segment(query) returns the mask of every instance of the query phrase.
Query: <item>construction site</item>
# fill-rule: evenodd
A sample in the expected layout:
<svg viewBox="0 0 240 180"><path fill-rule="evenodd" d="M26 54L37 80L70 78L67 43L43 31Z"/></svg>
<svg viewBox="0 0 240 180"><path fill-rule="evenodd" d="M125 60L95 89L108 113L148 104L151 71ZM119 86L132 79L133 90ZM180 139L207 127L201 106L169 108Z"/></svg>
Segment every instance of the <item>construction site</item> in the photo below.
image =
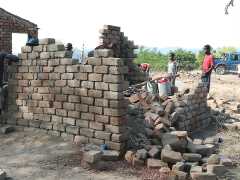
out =
<svg viewBox="0 0 240 180"><path fill-rule="evenodd" d="M1 103L0 128L0 180L62 180L66 179L73 180L138 180L240 180L240 84L239 77L235 74L219 75L213 72L211 82L210 93L206 83L201 81L201 71L180 71L176 77L177 87L167 92L165 81L158 81L169 77L167 72L157 72L147 73L141 70L135 62L137 45L127 37L120 27L113 25L104 25L99 31L99 41L91 56L87 57L80 63L72 58L72 53L53 38L40 39L37 45L23 45L17 61L2 60L1 85L0 99ZM0 8L0 52L12 54L12 33L22 33L38 35L38 26L34 23L19 17ZM152 88L155 82L161 82L156 93Z"/></svg>

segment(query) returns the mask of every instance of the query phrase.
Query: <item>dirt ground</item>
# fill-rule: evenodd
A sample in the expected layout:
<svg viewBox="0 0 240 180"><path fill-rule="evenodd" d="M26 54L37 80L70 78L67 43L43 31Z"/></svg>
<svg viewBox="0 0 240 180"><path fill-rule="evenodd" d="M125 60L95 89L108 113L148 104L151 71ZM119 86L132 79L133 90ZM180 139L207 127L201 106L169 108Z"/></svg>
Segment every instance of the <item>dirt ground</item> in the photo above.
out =
<svg viewBox="0 0 240 180"><path fill-rule="evenodd" d="M81 166L81 156L80 147L57 137L53 137L39 131L27 131L23 132L16 132L5 135L0 135L0 167L6 171L8 175L8 180L63 180L67 179L72 180L124 180L135 180L140 179L136 169L133 169L125 163L120 161L116 163L109 163L108 166L107 171L96 171L83 169ZM221 76L213 74L210 95L215 98L220 100L229 101L234 104L240 103L240 79L235 75L225 75ZM196 134L195 136L202 137L212 137L217 136L222 138L223 142L219 149L219 153L232 158L236 162L240 164L240 133L234 132L218 131L214 126L212 128ZM183 74L178 80L180 84L186 87L197 81L200 75L195 72L191 74ZM227 179L231 179L235 180L240 179L240 168L232 170ZM232 115L240 121L240 114L229 114Z"/></svg>
<svg viewBox="0 0 240 180"><path fill-rule="evenodd" d="M6 171L8 176L8 180L64 180L68 179L75 180L123 180L127 179L130 180L136 180L137 178L134 174L125 164L120 164L123 162L117 162L118 171L116 170L114 165L110 164L109 165L111 169L107 171L100 172L87 170L82 168L80 163L81 159L80 147L69 142L64 142L61 138L57 137L53 137L43 133L36 131L15 132L7 135L0 135L0 168Z"/></svg>

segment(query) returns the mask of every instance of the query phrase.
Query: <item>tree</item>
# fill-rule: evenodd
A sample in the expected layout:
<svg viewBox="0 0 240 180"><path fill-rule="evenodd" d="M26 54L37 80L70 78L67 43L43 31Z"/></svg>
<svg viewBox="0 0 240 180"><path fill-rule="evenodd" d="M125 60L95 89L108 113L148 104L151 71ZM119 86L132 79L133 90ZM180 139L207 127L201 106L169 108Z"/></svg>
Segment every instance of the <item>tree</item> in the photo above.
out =
<svg viewBox="0 0 240 180"><path fill-rule="evenodd" d="M214 53L214 57L218 58L223 57L221 56L225 53L229 53L230 51L230 53L237 52L237 48L233 47L221 47L223 48L218 48Z"/></svg>
<svg viewBox="0 0 240 180"><path fill-rule="evenodd" d="M146 48L142 46L143 47L140 47L138 52L137 53L137 57L135 61L135 62L139 64L144 63L148 63L150 64L152 69L157 70L166 70L167 66L167 55L162 54L157 48L149 49L151 48Z"/></svg>
<svg viewBox="0 0 240 180"><path fill-rule="evenodd" d="M231 5L233 8L234 4L234 0L230 0L227 4L225 8L225 14L228 15L228 13L229 15L228 10Z"/></svg>
<svg viewBox="0 0 240 180"><path fill-rule="evenodd" d="M172 52L175 53L180 69L185 70L192 70L196 68L196 57L194 53L190 51L187 51L182 49L178 49Z"/></svg>

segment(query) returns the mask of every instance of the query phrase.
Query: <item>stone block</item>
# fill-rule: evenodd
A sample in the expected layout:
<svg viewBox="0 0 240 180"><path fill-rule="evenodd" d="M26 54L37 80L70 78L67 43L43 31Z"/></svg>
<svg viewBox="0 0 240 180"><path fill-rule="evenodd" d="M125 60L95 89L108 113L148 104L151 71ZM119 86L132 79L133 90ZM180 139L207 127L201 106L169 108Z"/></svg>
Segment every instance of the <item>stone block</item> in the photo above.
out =
<svg viewBox="0 0 240 180"><path fill-rule="evenodd" d="M202 156L200 154L190 153L184 153L183 155L183 159L190 162L197 162L201 160Z"/></svg>
<svg viewBox="0 0 240 180"><path fill-rule="evenodd" d="M193 172L195 173L191 173L190 175L192 179L193 180L217 180L217 176L215 174L200 172Z"/></svg>
<svg viewBox="0 0 240 180"><path fill-rule="evenodd" d="M74 93L74 88L67 87L63 87L62 89L62 93L65 95L73 95Z"/></svg>
<svg viewBox="0 0 240 180"><path fill-rule="evenodd" d="M102 156L102 152L100 151L96 151L92 150L90 151L84 152L83 157L83 159L85 162L92 163L92 164L98 162L96 161L100 161Z"/></svg>
<svg viewBox="0 0 240 180"><path fill-rule="evenodd" d="M54 72L57 73L65 73L66 71L66 66L58 66L54 68Z"/></svg>
<svg viewBox="0 0 240 180"><path fill-rule="evenodd" d="M93 105L94 101L94 98L90 97L81 97L81 102L82 104Z"/></svg>
<svg viewBox="0 0 240 180"><path fill-rule="evenodd" d="M99 58L90 57L86 59L87 64L90 65L100 66L102 64L102 60L103 59Z"/></svg>
<svg viewBox="0 0 240 180"><path fill-rule="evenodd" d="M173 151L167 149L163 149L161 153L161 157L162 161L169 163L174 163L181 162L183 158L182 157L181 153Z"/></svg>
<svg viewBox="0 0 240 180"><path fill-rule="evenodd" d="M111 74L118 75L123 74L127 74L128 72L128 67L126 66L119 67L117 66L111 66L109 69L109 73Z"/></svg>
<svg viewBox="0 0 240 180"><path fill-rule="evenodd" d="M71 125L75 125L76 123L76 119L72 118L68 118L64 117L63 119L63 123Z"/></svg>
<svg viewBox="0 0 240 180"><path fill-rule="evenodd" d="M90 73L88 76L88 80L91 81L101 82L102 80L102 74Z"/></svg>
<svg viewBox="0 0 240 180"><path fill-rule="evenodd" d="M74 94L77 95L84 96L88 96L88 89L86 88L74 88Z"/></svg>
<svg viewBox="0 0 240 180"><path fill-rule="evenodd" d="M60 51L64 51L65 49L64 45L62 44L51 44L47 46L47 51L51 52Z"/></svg>
<svg viewBox="0 0 240 180"><path fill-rule="evenodd" d="M73 73L62 73L61 75L61 79L64 80L72 80L74 76Z"/></svg>
<svg viewBox="0 0 240 180"><path fill-rule="evenodd" d="M101 57L99 58L103 57L107 58L108 57L113 57L113 51L110 49L97 49L95 50L94 51L94 57L96 58L98 58Z"/></svg>
<svg viewBox="0 0 240 180"><path fill-rule="evenodd" d="M168 164L164 162L161 160L157 159L153 159L149 158L148 160L147 158L147 167L150 168L155 168L159 169L163 167L168 167Z"/></svg>
<svg viewBox="0 0 240 180"><path fill-rule="evenodd" d="M80 96L73 95L69 95L68 98L68 102L73 103L80 103Z"/></svg>
<svg viewBox="0 0 240 180"><path fill-rule="evenodd" d="M80 119L82 120L77 119L76 122L76 126L78 126L82 128L88 128L89 126L89 121L85 120Z"/></svg>
<svg viewBox="0 0 240 180"><path fill-rule="evenodd" d="M70 134L79 135L79 127L77 126L67 126L66 128L66 132Z"/></svg>
<svg viewBox="0 0 240 180"><path fill-rule="evenodd" d="M109 122L109 116L99 115L95 115L95 121L106 124L110 123Z"/></svg>
<svg viewBox="0 0 240 180"><path fill-rule="evenodd" d="M101 131L95 131L95 136L94 137L98 139L109 140L110 140L111 135L112 134L107 132ZM91 127L91 122L90 124L90 129Z"/></svg>
<svg viewBox="0 0 240 180"><path fill-rule="evenodd" d="M78 80L67 80L68 82L68 86L71 87L80 87L80 81Z"/></svg>
<svg viewBox="0 0 240 180"><path fill-rule="evenodd" d="M123 76L119 75L115 75L105 74L103 77L103 82L110 83L122 83L124 80Z"/></svg>
<svg viewBox="0 0 240 180"><path fill-rule="evenodd" d="M65 87L67 84L67 80L56 80L55 82L55 86L58 87Z"/></svg>
<svg viewBox="0 0 240 180"><path fill-rule="evenodd" d="M88 112L88 105L82 104L76 104L75 107L76 111L84 112Z"/></svg>
<svg viewBox="0 0 240 180"><path fill-rule="evenodd" d="M90 138L94 137L94 130L92 129L84 128L80 128L80 135L90 137Z"/></svg>
<svg viewBox="0 0 240 180"><path fill-rule="evenodd" d="M93 71L93 66L91 65L80 65L80 72L83 73L92 73Z"/></svg>
<svg viewBox="0 0 240 180"><path fill-rule="evenodd" d="M136 153L135 152L135 157L138 159L142 160L146 160L148 155L148 153L146 149L138 149Z"/></svg>
<svg viewBox="0 0 240 180"><path fill-rule="evenodd" d="M54 52L54 57L57 58L71 58L72 56L72 52L68 51L58 51ZM73 63L74 63L74 60L70 61Z"/></svg>
<svg viewBox="0 0 240 180"><path fill-rule="evenodd" d="M148 155L152 158L160 158L161 152L161 148L158 147L158 146L154 146L148 151Z"/></svg>
<svg viewBox="0 0 240 180"><path fill-rule="evenodd" d="M102 58L102 63L103 65L114 66L123 66L124 64L124 60L119 58Z"/></svg>
<svg viewBox="0 0 240 180"><path fill-rule="evenodd" d="M102 98L103 94L103 91L99 90L94 90L90 89L92 90L88 90L88 96L91 97L98 98Z"/></svg>
<svg viewBox="0 0 240 180"><path fill-rule="evenodd" d="M48 66L56 66L60 65L60 60L58 59L49 59L48 62Z"/></svg>
<svg viewBox="0 0 240 180"><path fill-rule="evenodd" d="M104 98L106 99L119 100L123 99L123 93L120 92L106 91L104 93Z"/></svg>
<svg viewBox="0 0 240 180"><path fill-rule="evenodd" d="M106 99L97 99L96 97L95 102L95 106L106 107L110 106L109 105L108 102L110 102Z"/></svg>
<svg viewBox="0 0 240 180"><path fill-rule="evenodd" d="M58 95L58 93L55 97L55 100L61 102L67 101L67 96L65 95Z"/></svg>
<svg viewBox="0 0 240 180"><path fill-rule="evenodd" d="M64 119L60 116L53 115L52 118L52 122L61 123L62 123L62 119Z"/></svg>
<svg viewBox="0 0 240 180"><path fill-rule="evenodd" d="M68 117L76 118L80 118L80 112L76 111L68 111Z"/></svg>
<svg viewBox="0 0 240 180"><path fill-rule="evenodd" d="M109 90L109 84L104 82L96 82L94 83L95 85L95 89L100 90L107 90L105 91Z"/></svg>
<svg viewBox="0 0 240 180"><path fill-rule="evenodd" d="M88 80L88 73L75 73L75 79L84 81Z"/></svg>
<svg viewBox="0 0 240 180"><path fill-rule="evenodd" d="M93 89L94 82L86 81L82 81L81 83L81 87L84 88Z"/></svg>
<svg viewBox="0 0 240 180"><path fill-rule="evenodd" d="M103 123L94 122L90 122L89 126L90 128L95 130L99 130L103 131L104 127Z"/></svg>
<svg viewBox="0 0 240 180"><path fill-rule="evenodd" d="M109 108L104 108L104 115L113 116L119 117L124 115L126 111L126 109L119 109L121 108L117 109Z"/></svg>
<svg viewBox="0 0 240 180"><path fill-rule="evenodd" d="M101 107L93 106L89 106L89 112L92 113L102 115L103 113L103 108Z"/></svg>
<svg viewBox="0 0 240 180"><path fill-rule="evenodd" d="M128 133L124 133L120 134L112 134L111 139L111 141L116 142L122 142L126 141L128 137L127 134Z"/></svg>
<svg viewBox="0 0 240 180"><path fill-rule="evenodd" d="M94 69L94 73L105 74L109 73L108 72L108 66L95 66Z"/></svg>
<svg viewBox="0 0 240 180"><path fill-rule="evenodd" d="M118 134L118 133L122 133L127 129L125 127L121 126L106 125L105 126L105 131L108 132Z"/></svg>
<svg viewBox="0 0 240 180"><path fill-rule="evenodd" d="M45 45L54 44L55 43L55 39L51 38L46 38L44 39L40 39L39 42L40 45Z"/></svg>
<svg viewBox="0 0 240 180"><path fill-rule="evenodd" d="M30 46L24 46L21 48L21 52L24 53L28 53L32 52L32 47Z"/></svg>

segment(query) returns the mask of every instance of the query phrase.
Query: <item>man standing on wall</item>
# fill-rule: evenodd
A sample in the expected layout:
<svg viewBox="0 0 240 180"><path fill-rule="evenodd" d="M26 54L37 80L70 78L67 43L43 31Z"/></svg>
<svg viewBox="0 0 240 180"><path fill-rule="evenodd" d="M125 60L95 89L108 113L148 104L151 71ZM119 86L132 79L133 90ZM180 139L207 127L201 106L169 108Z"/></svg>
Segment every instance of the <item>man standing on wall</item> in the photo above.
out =
<svg viewBox="0 0 240 180"><path fill-rule="evenodd" d="M208 91L209 93L210 87L211 73L214 67L214 58L212 54L211 53L211 46L209 45L205 45L204 48L205 55L202 66L202 78L201 76L202 82L203 82L207 84Z"/></svg>

